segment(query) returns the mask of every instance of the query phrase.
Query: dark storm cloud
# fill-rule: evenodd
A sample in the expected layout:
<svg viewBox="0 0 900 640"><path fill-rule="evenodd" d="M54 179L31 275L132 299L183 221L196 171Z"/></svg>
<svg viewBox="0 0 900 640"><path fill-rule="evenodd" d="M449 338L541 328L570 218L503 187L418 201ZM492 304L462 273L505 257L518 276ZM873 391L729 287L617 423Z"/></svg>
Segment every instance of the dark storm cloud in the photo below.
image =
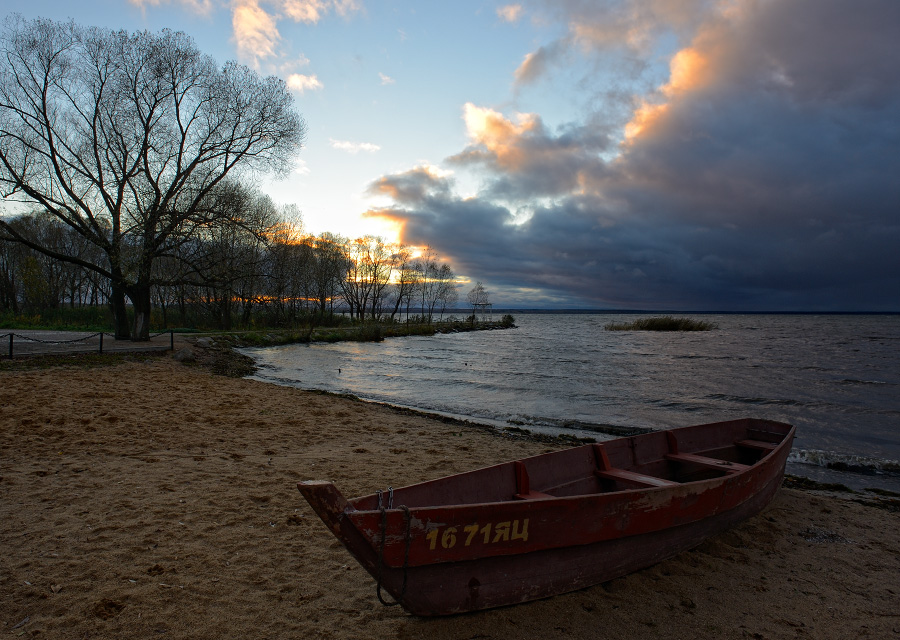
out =
<svg viewBox="0 0 900 640"><path fill-rule="evenodd" d="M487 171L490 178L481 196L488 198L509 198L521 200L530 197L565 194L577 189L586 181L593 181L607 172L605 165L598 154L614 147L609 131L600 126L567 125L555 134L550 133L539 116L528 116L513 124L499 113L468 104L465 109L466 119L474 141L459 153L445 160L451 166L472 168L479 172Z"/></svg>
<svg viewBox="0 0 900 640"><path fill-rule="evenodd" d="M466 121L472 143L447 161L450 166L479 170L486 178L477 198L458 198L449 179L421 171L384 177L372 188L393 197L395 205L383 213L404 222L407 242L429 244L453 259L458 271L502 290L579 306L717 309L900 310L900 64L900 4L890 0L850 4L838 0L738 2L730 14L708 14L672 64L671 79L635 113L628 138L611 161L610 124L596 120L551 132L536 115L508 119L488 109L467 105ZM658 1L654 18L677 3Z"/></svg>

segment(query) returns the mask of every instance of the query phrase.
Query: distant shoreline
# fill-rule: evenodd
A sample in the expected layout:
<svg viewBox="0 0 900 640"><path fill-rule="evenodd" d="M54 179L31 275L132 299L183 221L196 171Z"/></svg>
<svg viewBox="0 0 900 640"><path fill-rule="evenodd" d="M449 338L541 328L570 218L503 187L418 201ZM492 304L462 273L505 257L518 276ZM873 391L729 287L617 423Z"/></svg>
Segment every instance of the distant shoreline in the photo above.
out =
<svg viewBox="0 0 900 640"><path fill-rule="evenodd" d="M900 311L757 311L738 311L716 310L711 311L660 309L652 310L631 309L627 310L592 309L576 309L496 308L494 314L551 315L632 315L636 314L647 315L663 315L667 314L682 315L690 314L695 315L804 315L808 316L831 315L882 315L887 316L900 315ZM452 310L447 313L460 313L464 310Z"/></svg>

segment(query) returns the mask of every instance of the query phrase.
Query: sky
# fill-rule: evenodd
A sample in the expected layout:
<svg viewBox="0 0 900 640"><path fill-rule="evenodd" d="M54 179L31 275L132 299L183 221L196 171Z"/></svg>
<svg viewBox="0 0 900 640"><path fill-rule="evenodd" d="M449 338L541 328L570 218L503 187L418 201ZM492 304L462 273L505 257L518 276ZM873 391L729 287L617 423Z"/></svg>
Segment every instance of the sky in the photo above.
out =
<svg viewBox="0 0 900 640"><path fill-rule="evenodd" d="M11 10L30 18L39 16L128 30L182 29L221 64L230 59L286 81L308 126L307 140L289 177L260 185L278 203L298 205L307 231L357 237L368 233L418 247L430 245L460 276L462 298L475 281L483 282L495 305L516 308L580 308L713 311L900 311L900 3L894 0L542 0L516 2L371 0L94 0L73 6L69 0L13 0Z"/></svg>

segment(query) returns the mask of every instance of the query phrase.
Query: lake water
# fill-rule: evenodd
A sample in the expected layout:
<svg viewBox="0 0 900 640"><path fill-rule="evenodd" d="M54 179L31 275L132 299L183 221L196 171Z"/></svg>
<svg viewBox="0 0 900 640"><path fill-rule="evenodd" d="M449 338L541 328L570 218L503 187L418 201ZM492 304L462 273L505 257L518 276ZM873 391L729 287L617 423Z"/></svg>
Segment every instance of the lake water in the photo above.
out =
<svg viewBox="0 0 900 640"><path fill-rule="evenodd" d="M605 323L627 321L641 316L518 314L515 329L388 339L381 343L348 343L299 345L243 350L261 365L255 378L273 383L350 394L366 399L451 415L501 427L516 426L551 434L565 432L602 440L611 437L592 431L594 425L659 429L741 417L767 418L792 423L798 428L788 472L858 488L875 486L900 492L900 324L898 315L691 315L720 325L708 332L640 332L604 330Z"/></svg>

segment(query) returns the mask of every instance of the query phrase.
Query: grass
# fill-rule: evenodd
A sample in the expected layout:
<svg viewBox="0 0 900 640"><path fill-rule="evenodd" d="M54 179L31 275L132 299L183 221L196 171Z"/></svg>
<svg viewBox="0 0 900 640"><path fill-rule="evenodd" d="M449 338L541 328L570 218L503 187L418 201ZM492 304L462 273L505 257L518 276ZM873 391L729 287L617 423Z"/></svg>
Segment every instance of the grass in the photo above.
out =
<svg viewBox="0 0 900 640"><path fill-rule="evenodd" d="M8 312L0 312L0 330L17 329L99 332L110 331L113 325L112 316L107 307L82 307L74 308L62 307L55 309L45 309L35 313L15 314Z"/></svg>
<svg viewBox="0 0 900 640"><path fill-rule="evenodd" d="M635 331L639 330L648 331L705 331L717 329L718 325L714 323L686 318L678 318L671 316L663 316L649 318L639 319L632 322L618 323L607 323L604 328L611 331Z"/></svg>

